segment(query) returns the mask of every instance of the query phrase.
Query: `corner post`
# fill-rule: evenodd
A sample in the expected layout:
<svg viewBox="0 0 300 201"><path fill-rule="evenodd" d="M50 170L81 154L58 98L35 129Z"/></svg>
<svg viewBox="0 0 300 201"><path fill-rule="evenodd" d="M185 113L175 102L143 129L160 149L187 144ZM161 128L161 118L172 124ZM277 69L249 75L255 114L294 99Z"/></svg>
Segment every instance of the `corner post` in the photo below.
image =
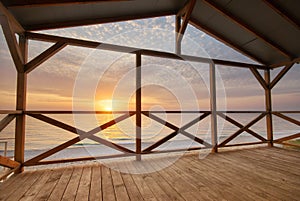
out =
<svg viewBox="0 0 300 201"><path fill-rule="evenodd" d="M264 71L264 75L265 81L267 85L267 87L265 90L265 103L266 115L266 119L267 133L268 145L269 147L273 147L273 130L272 113L272 107L271 90L271 84L270 86L271 81L270 74L270 70L268 69Z"/></svg>
<svg viewBox="0 0 300 201"><path fill-rule="evenodd" d="M216 96L216 80L215 69L215 65L214 63L210 63L210 101L211 119L211 131L212 149L212 153L216 153L218 152L218 148L217 131L217 114L216 109L217 111Z"/></svg>
<svg viewBox="0 0 300 201"><path fill-rule="evenodd" d="M141 125L142 127L141 118L141 106L142 108L141 99L141 53L139 52L137 53L136 54L136 159L137 161L141 161Z"/></svg>
<svg viewBox="0 0 300 201"><path fill-rule="evenodd" d="M26 109L26 101L27 79L27 75L24 71L24 68L22 72L17 72L17 90L16 95L17 93L16 102L16 110L21 110L22 112L23 113L16 116L15 133L15 149L14 153L15 157L15 161L20 162L18 163L23 164L24 162L25 139L25 120L26 118L24 112ZM19 40L19 44L21 52L23 58L25 63L27 62L28 54L28 41L27 39L24 35L20 35ZM24 170L22 166L20 169L16 171L16 173L20 173Z"/></svg>

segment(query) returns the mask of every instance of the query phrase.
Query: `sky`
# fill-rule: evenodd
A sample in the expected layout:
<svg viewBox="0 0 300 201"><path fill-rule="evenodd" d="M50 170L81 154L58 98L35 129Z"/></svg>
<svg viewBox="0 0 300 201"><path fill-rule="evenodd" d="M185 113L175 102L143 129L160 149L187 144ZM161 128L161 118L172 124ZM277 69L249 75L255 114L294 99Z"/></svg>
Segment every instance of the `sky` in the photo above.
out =
<svg viewBox="0 0 300 201"><path fill-rule="evenodd" d="M27 110L121 110L134 109L135 99L135 56L128 53L116 53L95 49L68 46L62 50L28 75L27 100ZM142 97L144 110L209 110L209 66L205 64L142 56ZM90 26L41 31L43 33L115 44L171 52L175 50L174 16L164 17ZM217 93L219 110L264 110L264 91L249 69L245 69L233 67L217 66ZM182 49L183 54L251 63L255 62L189 25L183 38ZM273 110L300 110L300 65L296 64L277 85L272 91ZM16 95L16 72L1 29L0 38L0 59L1 63L0 86L0 109L15 109ZM52 45L51 43L39 42L29 40L29 61L33 58ZM271 75L273 79L281 69L271 70Z"/></svg>

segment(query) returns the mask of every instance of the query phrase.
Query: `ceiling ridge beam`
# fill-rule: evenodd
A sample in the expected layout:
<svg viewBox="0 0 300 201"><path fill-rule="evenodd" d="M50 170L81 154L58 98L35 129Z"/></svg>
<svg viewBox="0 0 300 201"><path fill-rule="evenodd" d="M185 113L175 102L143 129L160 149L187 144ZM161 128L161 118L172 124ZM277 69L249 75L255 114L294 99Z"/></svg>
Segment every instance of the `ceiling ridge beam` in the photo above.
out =
<svg viewBox="0 0 300 201"><path fill-rule="evenodd" d="M289 52L278 44L268 38L261 33L260 33L251 26L237 17L235 16L230 12L224 9L220 6L213 2L212 1L204 0L205 4L206 3L217 11L219 12L246 30L265 42L266 43L271 47L276 50L284 56L290 59L293 59L294 56Z"/></svg>
<svg viewBox="0 0 300 201"><path fill-rule="evenodd" d="M300 22L292 16L283 8L277 3L273 0L263 0L265 3L267 5L283 18L298 29L300 30Z"/></svg>
<svg viewBox="0 0 300 201"><path fill-rule="evenodd" d="M267 63L260 58L259 58L248 51L239 46L233 42L229 39L222 36L221 35L210 28L202 24L198 21L192 17L190 19L190 23L198 29L213 37L214 38L240 53L264 65L267 65Z"/></svg>

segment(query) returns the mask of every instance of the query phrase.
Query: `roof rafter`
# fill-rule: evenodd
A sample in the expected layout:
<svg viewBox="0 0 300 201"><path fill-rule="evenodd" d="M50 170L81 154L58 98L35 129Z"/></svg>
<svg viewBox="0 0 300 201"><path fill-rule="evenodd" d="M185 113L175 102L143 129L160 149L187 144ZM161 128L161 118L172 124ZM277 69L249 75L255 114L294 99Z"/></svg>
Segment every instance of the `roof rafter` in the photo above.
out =
<svg viewBox="0 0 300 201"><path fill-rule="evenodd" d="M202 24L198 21L192 17L190 19L190 23L198 29L202 31L216 39L228 46L239 52L247 57L248 57L262 64L267 65L267 63L260 58L259 58L248 51L244 49L238 45L233 42L229 39L222 36L218 33L206 26Z"/></svg>
<svg viewBox="0 0 300 201"><path fill-rule="evenodd" d="M271 47L273 48L286 57L290 59L293 59L294 56L282 47L278 45L278 44L271 40L267 37L260 33L248 24L232 14L231 12L227 11L220 6L215 3L211 1L206 0L202 0L217 11L219 12L237 24L246 30L265 42L266 43Z"/></svg>
<svg viewBox="0 0 300 201"><path fill-rule="evenodd" d="M292 16L283 8L277 3L273 0L263 0L268 6L276 12L282 17L297 28L298 29L300 29L300 22L297 20Z"/></svg>
<svg viewBox="0 0 300 201"><path fill-rule="evenodd" d="M177 42L181 42L182 39L186 29L192 12L196 2L196 0L190 0L177 14L178 17L182 17L183 19L183 20L180 26L179 32L177 36Z"/></svg>
<svg viewBox="0 0 300 201"><path fill-rule="evenodd" d="M16 33L21 34L25 32L24 28L20 25L20 24L15 18L7 9L2 3L0 0L0 15L4 16L8 19L10 24L11 24L12 28L12 30Z"/></svg>
<svg viewBox="0 0 300 201"><path fill-rule="evenodd" d="M2 15L0 15L0 24L1 22L3 32L9 49L11 55L16 68L18 72L23 72L24 70L23 68L24 62L19 44L18 43L14 32L9 20L6 16Z"/></svg>
<svg viewBox="0 0 300 201"><path fill-rule="evenodd" d="M281 67L287 65L294 64L295 63L299 64L300 60L300 57L296 58L291 61L282 62L270 65L270 68L276 68Z"/></svg>

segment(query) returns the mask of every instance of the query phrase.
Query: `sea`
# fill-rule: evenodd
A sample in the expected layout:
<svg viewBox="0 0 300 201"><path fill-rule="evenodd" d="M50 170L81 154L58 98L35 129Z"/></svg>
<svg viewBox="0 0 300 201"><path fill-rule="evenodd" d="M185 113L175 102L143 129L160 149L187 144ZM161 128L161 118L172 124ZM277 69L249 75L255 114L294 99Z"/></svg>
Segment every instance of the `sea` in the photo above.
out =
<svg viewBox="0 0 300 201"><path fill-rule="evenodd" d="M57 146L73 138L78 136L78 135L54 126L48 124L32 117L26 116L26 123L25 150L25 156L29 157L35 153L39 153ZM134 149L136 137L135 116L129 118L97 133L96 136L111 142ZM85 131L89 131L121 115L119 114L46 114L44 115ZM144 148L154 143L173 132L173 130L160 123L150 119L146 116L142 116L142 146ZM273 121L274 139L276 139L290 135L295 134L300 132L300 127L273 115ZM2 155L5 147L5 142L7 142L7 155L12 157L14 148L14 136L15 124L13 120L0 134L0 152ZM209 116L185 130L186 131L210 143L211 141L210 118ZM190 122L202 114L153 114L156 116L178 127L181 127ZM221 142L240 128L218 117L218 141ZM192 140L181 134L173 138L166 144L171 145L171 148L183 148L187 146L194 146L195 143L191 144ZM87 147L91 148L96 147L105 152L109 152L109 148L89 139L84 139L68 148L75 150L79 148ZM243 125L248 123L260 114L226 114ZM254 125L250 127L251 130L266 138L266 119L264 118ZM248 132L244 132L227 144L247 142L257 142L259 140L247 133ZM299 120L300 114L286 114L286 115ZM0 115L1 120L5 115Z"/></svg>

